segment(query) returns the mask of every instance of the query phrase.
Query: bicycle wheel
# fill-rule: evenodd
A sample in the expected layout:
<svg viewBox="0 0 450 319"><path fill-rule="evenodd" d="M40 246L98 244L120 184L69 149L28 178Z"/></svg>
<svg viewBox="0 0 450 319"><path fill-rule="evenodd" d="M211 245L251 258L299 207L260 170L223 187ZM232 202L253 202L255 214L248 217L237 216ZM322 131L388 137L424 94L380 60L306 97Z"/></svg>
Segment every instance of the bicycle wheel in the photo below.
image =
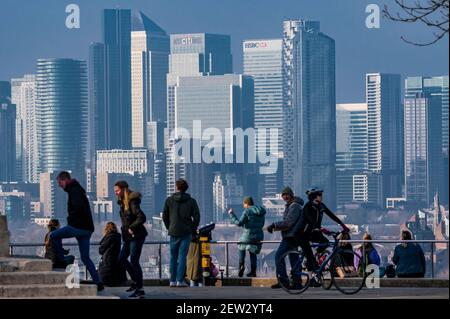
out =
<svg viewBox="0 0 450 319"><path fill-rule="evenodd" d="M295 250L296 251L289 251L284 254L281 259L285 262L286 268L287 273L289 277L288 280L285 280L278 278L278 281L283 290L291 294L299 294L304 292L309 286L309 282L310 278L309 273L305 270L303 265L305 258L302 251L300 249L299 251Z"/></svg>
<svg viewBox="0 0 450 319"><path fill-rule="evenodd" d="M365 283L366 275L363 271L360 275L354 265L358 265L364 269L365 269L363 258L359 253L349 249L339 249L332 258L329 269L331 274L332 282L339 291L345 294L354 294L360 291L363 287Z"/></svg>
<svg viewBox="0 0 450 319"><path fill-rule="evenodd" d="M325 267L321 274L320 281L321 284L323 289L328 290L332 287L333 283L333 279L331 275L330 268L331 261L329 261L327 265Z"/></svg>

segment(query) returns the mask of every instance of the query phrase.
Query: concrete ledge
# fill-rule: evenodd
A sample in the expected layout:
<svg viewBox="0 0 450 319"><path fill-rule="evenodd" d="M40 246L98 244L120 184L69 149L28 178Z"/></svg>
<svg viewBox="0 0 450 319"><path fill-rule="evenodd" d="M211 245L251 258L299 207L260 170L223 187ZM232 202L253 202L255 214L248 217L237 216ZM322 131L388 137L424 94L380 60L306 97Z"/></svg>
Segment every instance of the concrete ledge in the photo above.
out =
<svg viewBox="0 0 450 319"><path fill-rule="evenodd" d="M414 278L380 278L380 287L393 288L449 288L449 279ZM246 278L230 277L223 280L217 279L215 281L215 286L240 286L263 287L268 287L277 282L276 278ZM169 280L167 279L144 279L144 286L169 286Z"/></svg>
<svg viewBox="0 0 450 319"><path fill-rule="evenodd" d="M23 271L27 272L38 271L52 271L52 263L50 260L37 257L32 257L26 256L28 257L0 257L0 272L16 272Z"/></svg>

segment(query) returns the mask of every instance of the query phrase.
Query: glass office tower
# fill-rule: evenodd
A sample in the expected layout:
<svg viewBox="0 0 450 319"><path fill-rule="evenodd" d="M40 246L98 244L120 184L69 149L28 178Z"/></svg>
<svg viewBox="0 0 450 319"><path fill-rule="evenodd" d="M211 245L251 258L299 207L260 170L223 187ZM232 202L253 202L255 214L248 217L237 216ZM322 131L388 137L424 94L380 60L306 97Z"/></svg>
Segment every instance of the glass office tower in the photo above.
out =
<svg viewBox="0 0 450 319"><path fill-rule="evenodd" d="M84 171L86 162L87 134L87 89L86 62L70 59L38 59L37 63L36 84L36 105L38 124L38 132L40 167L41 173L63 170L71 170L75 177L84 182Z"/></svg>

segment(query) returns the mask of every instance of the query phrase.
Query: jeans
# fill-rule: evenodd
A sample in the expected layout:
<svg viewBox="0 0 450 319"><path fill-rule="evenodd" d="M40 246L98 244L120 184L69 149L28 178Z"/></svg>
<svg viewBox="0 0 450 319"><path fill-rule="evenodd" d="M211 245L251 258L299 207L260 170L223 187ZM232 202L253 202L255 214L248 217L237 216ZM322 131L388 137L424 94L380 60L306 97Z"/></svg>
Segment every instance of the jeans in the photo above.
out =
<svg viewBox="0 0 450 319"><path fill-rule="evenodd" d="M276 273L278 280L286 284L290 283L289 282L289 278L287 274L285 260L282 256L288 251L297 249L298 245L294 238L283 238L277 250L275 255ZM291 268L294 268L295 264L299 268L302 266L299 262L299 254L289 254L289 261L290 259ZM295 271L299 271L300 269L293 269Z"/></svg>
<svg viewBox="0 0 450 319"><path fill-rule="evenodd" d="M136 289L143 289L143 275L141 267L139 261L141 255L142 249L145 239L144 237L143 239L139 239L127 241L124 242L119 256L119 262L126 270L130 276L132 281L136 283ZM128 261L128 257L130 257L130 261Z"/></svg>
<svg viewBox="0 0 450 319"><path fill-rule="evenodd" d="M251 264L251 270L256 270L257 266L257 255L249 251L250 258ZM245 263L245 258L246 250L239 250L239 263L240 265L244 265Z"/></svg>
<svg viewBox="0 0 450 319"><path fill-rule="evenodd" d="M62 243L62 238L76 238L80 252L80 256L81 260L86 267L92 279L96 284L101 283L101 281L97 272L94 264L90 258L89 255L91 231L82 229L75 228L69 225L54 231L50 233L50 237L57 262L64 262L65 260L64 251Z"/></svg>
<svg viewBox="0 0 450 319"><path fill-rule="evenodd" d="M186 259L188 252L192 235L191 234L184 236L170 236L170 254L171 252L170 261L170 282L184 282L185 275L186 269Z"/></svg>

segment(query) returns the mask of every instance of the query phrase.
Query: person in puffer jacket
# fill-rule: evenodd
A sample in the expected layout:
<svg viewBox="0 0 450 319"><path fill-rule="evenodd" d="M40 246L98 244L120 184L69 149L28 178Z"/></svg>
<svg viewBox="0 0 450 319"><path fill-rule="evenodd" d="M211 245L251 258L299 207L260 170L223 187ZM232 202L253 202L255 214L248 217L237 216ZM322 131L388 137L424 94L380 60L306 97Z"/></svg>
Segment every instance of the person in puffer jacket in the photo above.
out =
<svg viewBox="0 0 450 319"><path fill-rule="evenodd" d="M260 253L262 245L261 241L264 239L263 226L264 228L266 209L263 207L255 205L252 197L245 197L243 202L244 211L238 219L231 208L228 212L231 220L235 225L245 228L239 240L240 242L238 246L239 252L239 277L242 277L245 270L245 254L247 250L250 256L251 266L251 271L245 275L248 277L256 277L257 261L257 254Z"/></svg>

